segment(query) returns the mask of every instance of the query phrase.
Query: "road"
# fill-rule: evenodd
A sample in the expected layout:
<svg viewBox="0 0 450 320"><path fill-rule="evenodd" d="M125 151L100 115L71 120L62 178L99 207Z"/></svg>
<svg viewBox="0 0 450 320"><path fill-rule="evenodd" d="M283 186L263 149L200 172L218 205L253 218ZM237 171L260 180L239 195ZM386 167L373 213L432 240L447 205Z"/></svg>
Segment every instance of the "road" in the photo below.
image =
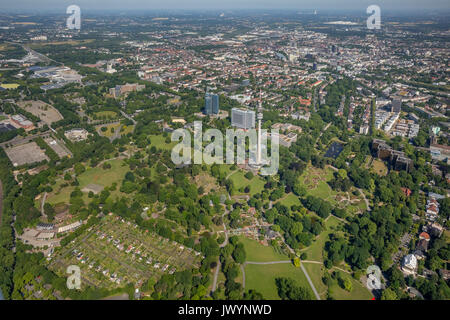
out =
<svg viewBox="0 0 450 320"><path fill-rule="evenodd" d="M13 146L17 145L24 144L35 139L35 138L40 137L50 136L51 132L49 131L45 131L47 132L40 133L30 136L25 137L17 136L15 138L5 142L1 143L0 142L0 147L4 147L6 145L13 145Z"/></svg>
<svg viewBox="0 0 450 320"><path fill-rule="evenodd" d="M366 197L362 189L358 188L359 191L361 195L362 195L367 207L367 211L371 211L371 210L368 199Z"/></svg>
<svg viewBox="0 0 450 320"><path fill-rule="evenodd" d="M27 52L32 54L36 56L45 62L53 62L57 64L63 65L64 67L64 64L56 61L48 57L47 56L37 52L30 48L26 46L22 45L23 49L27 51Z"/></svg>
<svg viewBox="0 0 450 320"><path fill-rule="evenodd" d="M120 110L120 113L126 118L133 122L133 123L135 126L137 122L130 116L124 112L125 111Z"/></svg>

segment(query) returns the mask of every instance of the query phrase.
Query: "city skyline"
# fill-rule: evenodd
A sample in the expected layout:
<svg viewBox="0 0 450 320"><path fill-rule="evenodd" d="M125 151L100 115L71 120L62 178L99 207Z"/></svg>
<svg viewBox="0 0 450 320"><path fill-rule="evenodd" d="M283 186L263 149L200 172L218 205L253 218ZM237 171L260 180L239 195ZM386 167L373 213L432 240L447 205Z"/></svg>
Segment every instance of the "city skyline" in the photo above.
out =
<svg viewBox="0 0 450 320"><path fill-rule="evenodd" d="M162 3L157 1L133 0L127 1L125 5L122 1L115 0L107 1L103 0L95 1L80 0L76 1L68 0L59 1L55 0L41 0L38 8L36 8L35 1L29 0L19 0L12 3L0 3L0 9L8 11L58 11L60 7L66 7L73 4L80 6L85 10L106 11L111 11L118 10L122 11L145 10L230 10L241 9L264 10L321 10L329 12L335 10L341 11L346 10L359 10L364 9L371 5L376 4L385 10L394 11L414 11L426 9L431 10L437 10L448 9L448 2L445 0L433 0L425 2L416 0L400 0L393 3L391 1L381 0L375 3L371 0L348 0L340 1L338 7L335 1L327 0L314 1L308 0L292 1L294 0L283 0L275 2L266 0L248 0L242 1L230 0L225 4L220 1L192 0L187 2L179 0L169 0Z"/></svg>

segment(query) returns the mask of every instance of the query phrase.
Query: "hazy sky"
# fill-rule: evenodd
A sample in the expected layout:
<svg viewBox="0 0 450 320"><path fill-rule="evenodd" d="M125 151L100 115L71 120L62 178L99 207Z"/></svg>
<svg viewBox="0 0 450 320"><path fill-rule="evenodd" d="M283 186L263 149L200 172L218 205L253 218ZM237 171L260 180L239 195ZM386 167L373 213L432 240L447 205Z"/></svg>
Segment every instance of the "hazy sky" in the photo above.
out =
<svg viewBox="0 0 450 320"><path fill-rule="evenodd" d="M450 0L344 0L0 0L0 10L45 10L58 11L65 8L72 3L80 6L82 10L128 10L191 9L195 10L202 9L214 9L218 10L225 9L302 9L337 10L351 9L356 10L362 10L373 4L379 5L381 9L392 10L404 10L408 11L416 9L450 9Z"/></svg>

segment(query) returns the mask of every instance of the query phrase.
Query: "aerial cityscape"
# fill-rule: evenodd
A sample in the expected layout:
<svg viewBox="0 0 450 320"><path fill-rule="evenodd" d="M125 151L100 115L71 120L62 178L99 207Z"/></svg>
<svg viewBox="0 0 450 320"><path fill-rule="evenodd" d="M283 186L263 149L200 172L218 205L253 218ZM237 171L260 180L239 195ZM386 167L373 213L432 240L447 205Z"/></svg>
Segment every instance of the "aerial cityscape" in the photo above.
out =
<svg viewBox="0 0 450 320"><path fill-rule="evenodd" d="M9 8L0 6L0 300L450 300L450 45L450 3L431 0L427 11L414 1L390 4L345 0L339 8L330 1L280 1L279 5L249 0L224 4L202 1L169 2L153 9L136 0L121 8L115 0L102 12L107 0L74 2L43 0L42 5L20 0Z"/></svg>

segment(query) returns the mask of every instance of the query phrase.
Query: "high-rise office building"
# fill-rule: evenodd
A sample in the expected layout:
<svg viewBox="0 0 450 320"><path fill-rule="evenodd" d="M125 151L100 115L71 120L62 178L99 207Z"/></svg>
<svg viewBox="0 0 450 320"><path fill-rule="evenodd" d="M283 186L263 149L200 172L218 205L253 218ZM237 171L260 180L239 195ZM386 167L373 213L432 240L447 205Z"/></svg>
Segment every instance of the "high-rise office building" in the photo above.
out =
<svg viewBox="0 0 450 320"><path fill-rule="evenodd" d="M219 112L219 96L215 94L213 94L212 97L212 113L214 114L218 114Z"/></svg>
<svg viewBox="0 0 450 320"><path fill-rule="evenodd" d="M208 115L214 114L218 114L219 112L219 96L215 94L212 94L207 92L205 95L205 102L204 113Z"/></svg>
<svg viewBox="0 0 450 320"><path fill-rule="evenodd" d="M231 122L232 126L243 129L250 129L255 127L255 120L256 116L254 111L236 108L233 108L231 114Z"/></svg>

